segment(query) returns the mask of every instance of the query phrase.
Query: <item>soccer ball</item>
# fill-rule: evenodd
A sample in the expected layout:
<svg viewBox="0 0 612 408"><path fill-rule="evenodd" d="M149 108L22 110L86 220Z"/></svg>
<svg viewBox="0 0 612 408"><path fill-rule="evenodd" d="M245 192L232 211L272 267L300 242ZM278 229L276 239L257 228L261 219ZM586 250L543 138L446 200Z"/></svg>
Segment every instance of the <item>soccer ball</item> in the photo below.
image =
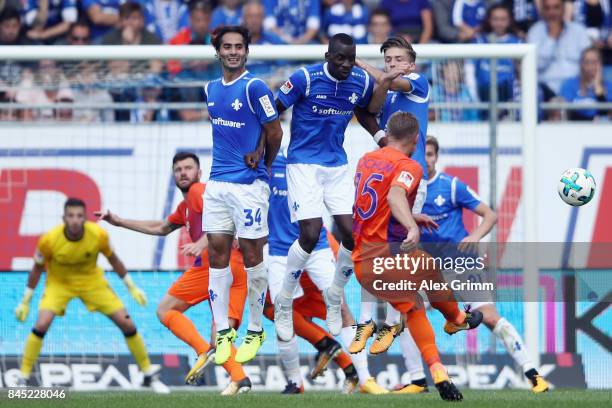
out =
<svg viewBox="0 0 612 408"><path fill-rule="evenodd" d="M595 192L596 184L593 175L587 170L580 168L572 168L563 172L560 178L558 186L558 191L559 195L564 202L573 206L581 206L590 202L593 197Z"/></svg>

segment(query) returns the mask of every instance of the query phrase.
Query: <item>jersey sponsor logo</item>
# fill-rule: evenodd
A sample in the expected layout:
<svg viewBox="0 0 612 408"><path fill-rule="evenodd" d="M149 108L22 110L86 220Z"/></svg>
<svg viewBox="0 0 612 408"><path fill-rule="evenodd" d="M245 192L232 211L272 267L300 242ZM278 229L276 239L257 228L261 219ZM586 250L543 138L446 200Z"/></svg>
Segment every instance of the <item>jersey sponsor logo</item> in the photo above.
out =
<svg viewBox="0 0 612 408"><path fill-rule="evenodd" d="M392 104L395 103L395 102L397 98L397 92L394 92L391 97L390 103Z"/></svg>
<svg viewBox="0 0 612 408"><path fill-rule="evenodd" d="M351 96L347 99L353 104L357 104L356 103L358 99L358 95L357 94L353 92Z"/></svg>
<svg viewBox="0 0 612 408"><path fill-rule="evenodd" d="M314 104L312 107L313 114L314 113L321 115L337 115L348 116L348 115L352 116L354 112L352 111L354 110L340 110L333 108L322 108L318 107Z"/></svg>
<svg viewBox="0 0 612 408"><path fill-rule="evenodd" d="M399 176L398 175L397 181L404 184L405 185L410 188L413 182L414 178L412 174L410 172L406 171L402 171Z"/></svg>
<svg viewBox="0 0 612 408"><path fill-rule="evenodd" d="M273 117L276 113L271 101L268 95L265 95L261 97L260 96L259 101L267 117Z"/></svg>
<svg viewBox="0 0 612 408"><path fill-rule="evenodd" d="M209 102L208 101L207 106L211 107L215 105L215 103L213 102Z"/></svg>
<svg viewBox="0 0 612 408"><path fill-rule="evenodd" d="M280 91L284 94L288 94L293 88L293 86L290 80L288 80L281 86Z"/></svg>
<svg viewBox="0 0 612 408"><path fill-rule="evenodd" d="M316 95L316 99L327 99L327 96L325 95Z"/></svg>
<svg viewBox="0 0 612 408"><path fill-rule="evenodd" d="M279 189L275 186L273 186L272 191L273 195L283 196L287 196L287 190Z"/></svg>
<svg viewBox="0 0 612 408"><path fill-rule="evenodd" d="M237 98L233 101L235 102L232 102L231 107L236 111L240 110L243 105Z"/></svg>
<svg viewBox="0 0 612 408"><path fill-rule="evenodd" d="M224 119L219 117L220 118L212 118L211 121L214 125L229 127L240 129L246 126L246 123L242 122L238 122Z"/></svg>
<svg viewBox="0 0 612 408"><path fill-rule="evenodd" d="M440 193L434 200L434 203L439 206L441 206L447 201L444 198Z"/></svg>

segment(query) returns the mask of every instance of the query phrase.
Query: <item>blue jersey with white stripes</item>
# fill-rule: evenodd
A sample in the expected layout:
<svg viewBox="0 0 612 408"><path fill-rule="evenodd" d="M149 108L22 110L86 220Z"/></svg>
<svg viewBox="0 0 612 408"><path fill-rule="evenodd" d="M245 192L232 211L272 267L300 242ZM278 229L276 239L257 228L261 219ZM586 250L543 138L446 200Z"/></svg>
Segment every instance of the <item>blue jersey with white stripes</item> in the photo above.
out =
<svg viewBox="0 0 612 408"><path fill-rule="evenodd" d="M254 170L247 167L244 162L244 155L256 149L262 132L262 125L278 118L271 91L262 80L251 75L246 70L240 77L228 83L221 78L206 84L205 93L209 116L212 123L213 149L212 153L213 161L209 180L221 181L244 184L250 184L257 179L268 179L267 171L262 157L259 163L258 168Z"/></svg>
<svg viewBox="0 0 612 408"><path fill-rule="evenodd" d="M427 231L421 232L421 242L447 242L456 243L464 239L468 234L463 222L462 211L466 208L473 211L481 202L480 197L468 186L457 178L444 173L437 173L432 179L428 181L427 196L422 212L430 217L439 224L439 229L431 232Z"/></svg>
<svg viewBox="0 0 612 408"><path fill-rule="evenodd" d="M268 216L269 234L268 238L269 254L273 256L287 256L290 247L299 236L299 227L298 223L291 223L287 197L287 192L286 169L287 160L286 155L280 151L272 165L272 176L269 182L271 192ZM315 251L329 247L326 228L322 227L319 240L314 249Z"/></svg>
<svg viewBox="0 0 612 408"><path fill-rule="evenodd" d="M416 149L411 158L419 163L423 170L423 179L427 179L427 166L425 160L425 149L428 121L428 109L430 98L430 87L426 78L418 73L411 73L402 77L405 80L410 82L412 86L411 92L389 91L385 101L380 119L380 125L384 130L390 116L397 111L408 112L415 116L419 124L419 134Z"/></svg>
<svg viewBox="0 0 612 408"><path fill-rule="evenodd" d="M347 164L347 158L343 146L344 134L356 107L366 107L371 99L374 81L363 69L354 66L347 80L340 81L334 78L328 71L327 63L321 63L305 67L295 71L279 90L278 99L287 108L293 106L291 125L291 137L288 152L288 163L316 164L331 167Z"/></svg>
<svg viewBox="0 0 612 408"><path fill-rule="evenodd" d="M45 28L51 27L63 22L73 23L77 21L78 13L76 0L49 0L48 4L47 19L45 23ZM32 26L39 10L39 0L22 0L23 7L22 12L24 16L24 20L28 26Z"/></svg>

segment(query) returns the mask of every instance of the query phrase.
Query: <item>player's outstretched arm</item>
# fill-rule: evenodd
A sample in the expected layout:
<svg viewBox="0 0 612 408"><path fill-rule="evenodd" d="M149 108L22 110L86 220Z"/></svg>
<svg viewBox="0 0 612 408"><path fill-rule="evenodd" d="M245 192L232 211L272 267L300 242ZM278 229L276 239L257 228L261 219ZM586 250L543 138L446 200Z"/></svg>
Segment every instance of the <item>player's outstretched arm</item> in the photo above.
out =
<svg viewBox="0 0 612 408"><path fill-rule="evenodd" d="M396 79L407 73L407 71L402 69L395 69L389 72L385 72L377 79L375 87L372 96L368 105L368 111L373 114L378 114L381 110L383 106L392 83Z"/></svg>
<svg viewBox="0 0 612 408"><path fill-rule="evenodd" d="M107 257L107 258L113 269L123 281L127 288L129 292L139 305L143 306L147 304L147 299L145 293L139 288L135 285L125 266L118 256L114 253Z"/></svg>
<svg viewBox="0 0 612 408"><path fill-rule="evenodd" d="M18 305L15 309L15 315L17 319L22 322L25 321L29 313L30 303L35 289L40 279L41 275L45 268L44 263L40 264L35 261L34 265L30 271L28 277L27 285L24 291L23 297Z"/></svg>
<svg viewBox="0 0 612 408"><path fill-rule="evenodd" d="M390 209L393 216L408 232L407 236L402 245L402 249L409 251L415 247L420 242L420 234L418 226L413 218L409 202L407 198L405 189L397 186L391 186L387 197L387 201Z"/></svg>
<svg viewBox="0 0 612 408"><path fill-rule="evenodd" d="M470 244L476 244L489 233L497 221L497 215L486 203L480 202L477 207L472 210L482 218L482 222L473 230L471 234L464 238L461 242L458 247L459 250L469 250Z"/></svg>
<svg viewBox="0 0 612 408"><path fill-rule="evenodd" d="M180 225L173 224L165 220L138 220L124 219L113 213L109 209L102 211L95 211L94 213L98 218L99 220L103 220L112 225L128 229L150 235L167 235L173 231L180 227Z"/></svg>
<svg viewBox="0 0 612 408"><path fill-rule="evenodd" d="M380 83L385 72L376 68L363 60L359 59L356 59L356 65L363 69L375 79L376 83ZM403 79L400 75L399 77L394 78L390 85L389 89L393 91L406 92L412 92L412 85L409 80ZM408 73L406 66L405 72Z"/></svg>

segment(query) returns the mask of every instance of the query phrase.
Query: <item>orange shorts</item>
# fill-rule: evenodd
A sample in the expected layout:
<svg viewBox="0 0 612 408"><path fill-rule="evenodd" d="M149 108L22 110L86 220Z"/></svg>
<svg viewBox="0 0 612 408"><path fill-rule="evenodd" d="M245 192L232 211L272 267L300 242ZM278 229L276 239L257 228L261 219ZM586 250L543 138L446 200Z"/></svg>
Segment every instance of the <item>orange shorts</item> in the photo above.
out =
<svg viewBox="0 0 612 408"><path fill-rule="evenodd" d="M300 279L300 284L304 290L304 295L294 301L294 310L303 316L309 318L318 318L324 320L326 319L326 308L322 294L317 287L308 276L305 270Z"/></svg>
<svg viewBox="0 0 612 408"><path fill-rule="evenodd" d="M202 262L203 266L192 267L185 271L173 284L169 289L167 293L172 296L185 302L192 306L209 299L209 266L207 257L203 257ZM233 281L230 290L228 317L236 320L239 327L242 319L246 297L248 292L247 283L247 274L243 263L241 253L237 250L233 250L231 258L230 265L233 277Z"/></svg>

